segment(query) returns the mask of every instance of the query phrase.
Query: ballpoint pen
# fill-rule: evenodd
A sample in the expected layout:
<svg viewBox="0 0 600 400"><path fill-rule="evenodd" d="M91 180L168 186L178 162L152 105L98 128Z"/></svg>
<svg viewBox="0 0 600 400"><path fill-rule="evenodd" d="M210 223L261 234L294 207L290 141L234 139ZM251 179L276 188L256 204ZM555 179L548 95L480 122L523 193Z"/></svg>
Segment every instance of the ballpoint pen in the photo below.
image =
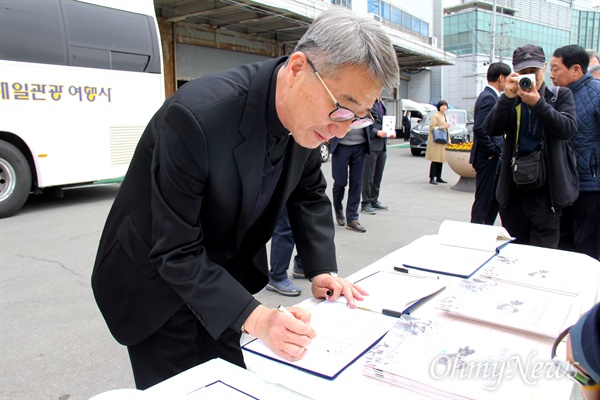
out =
<svg viewBox="0 0 600 400"><path fill-rule="evenodd" d="M288 310L282 305L279 305L277 309L278 311L283 313L295 319L297 318Z"/></svg>
<svg viewBox="0 0 600 400"><path fill-rule="evenodd" d="M407 274L411 276L427 278L434 279L439 279L438 275L429 274L424 272L417 271L413 269L411 269L405 268L408 266L403 264L403 267L400 267L394 266L395 271Z"/></svg>

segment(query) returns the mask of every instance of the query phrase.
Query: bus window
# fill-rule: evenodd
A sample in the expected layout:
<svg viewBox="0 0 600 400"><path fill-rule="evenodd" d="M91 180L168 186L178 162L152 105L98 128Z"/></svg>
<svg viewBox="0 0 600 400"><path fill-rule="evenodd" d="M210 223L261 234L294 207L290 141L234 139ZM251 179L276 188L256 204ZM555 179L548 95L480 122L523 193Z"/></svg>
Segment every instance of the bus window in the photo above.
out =
<svg viewBox="0 0 600 400"><path fill-rule="evenodd" d="M48 64L67 65L66 47L61 14L58 0L34 0L30 1L14 0L1 0L2 13L0 11L0 59Z"/></svg>

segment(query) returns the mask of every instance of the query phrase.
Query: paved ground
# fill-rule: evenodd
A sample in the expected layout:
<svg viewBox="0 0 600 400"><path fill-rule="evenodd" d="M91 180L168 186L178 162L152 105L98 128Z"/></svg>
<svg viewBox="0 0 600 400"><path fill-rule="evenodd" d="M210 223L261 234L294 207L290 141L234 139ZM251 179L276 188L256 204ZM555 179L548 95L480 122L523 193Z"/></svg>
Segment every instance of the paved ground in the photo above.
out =
<svg viewBox="0 0 600 400"><path fill-rule="evenodd" d="M118 189L117 184L65 191L64 198L46 197L33 197L18 215L0 221L0 399L36 400L43 399L87 399L96 394L116 388L134 387L126 350L113 340L96 306L91 291L89 281L97 245L106 216ZM336 244L340 274L346 276L423 235L436 233L440 223L446 219L468 221L473 194L450 189L459 179L446 165L442 174L449 184L435 186L428 184L429 163L423 156L415 157L405 148L390 148L380 200L390 208L373 216L361 214L360 221L368 229L364 235L336 226ZM310 295L307 280L296 280L304 289L301 297L286 297L263 290L257 297L268 306L295 304ZM331 181L330 162L323 165L325 176ZM392 140L390 144L404 146L404 141Z"/></svg>

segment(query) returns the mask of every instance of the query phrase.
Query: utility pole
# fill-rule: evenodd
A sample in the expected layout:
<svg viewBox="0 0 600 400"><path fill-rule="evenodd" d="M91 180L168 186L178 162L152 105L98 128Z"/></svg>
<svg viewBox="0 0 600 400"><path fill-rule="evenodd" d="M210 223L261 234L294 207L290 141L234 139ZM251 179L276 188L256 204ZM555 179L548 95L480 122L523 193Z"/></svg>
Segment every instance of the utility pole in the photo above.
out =
<svg viewBox="0 0 600 400"><path fill-rule="evenodd" d="M492 46L490 56L490 64L494 62L495 55L496 39L496 0L493 0L493 7L492 11L493 15L492 22L491 36Z"/></svg>

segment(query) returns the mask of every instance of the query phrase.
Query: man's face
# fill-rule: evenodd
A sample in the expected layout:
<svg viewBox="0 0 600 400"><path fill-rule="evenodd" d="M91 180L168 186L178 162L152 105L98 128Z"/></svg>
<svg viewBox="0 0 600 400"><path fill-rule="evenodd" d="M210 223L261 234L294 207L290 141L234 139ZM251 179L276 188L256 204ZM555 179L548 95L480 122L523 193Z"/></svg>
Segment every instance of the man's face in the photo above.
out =
<svg viewBox="0 0 600 400"><path fill-rule="evenodd" d="M382 86L371 78L364 67L352 66L341 67L335 76L320 75L325 84L320 81L302 53L290 56L288 78L289 91L278 110L282 110L281 120L299 145L306 148L315 148L325 141L334 137L343 138L349 130L352 120L341 122L333 122L328 115L337 107L325 87L326 86L340 105L350 110L358 117L364 117L369 115L375 101L381 93Z"/></svg>
<svg viewBox="0 0 600 400"><path fill-rule="evenodd" d="M550 65L551 71L550 78L555 86L567 86L577 81L581 76L580 74L581 70L579 65L574 65L570 68L568 68L564 65L562 57L552 57Z"/></svg>
<svg viewBox="0 0 600 400"><path fill-rule="evenodd" d="M544 82L544 80L545 68L542 68L530 67L516 72L520 75L533 74L536 76L536 89L538 92Z"/></svg>

